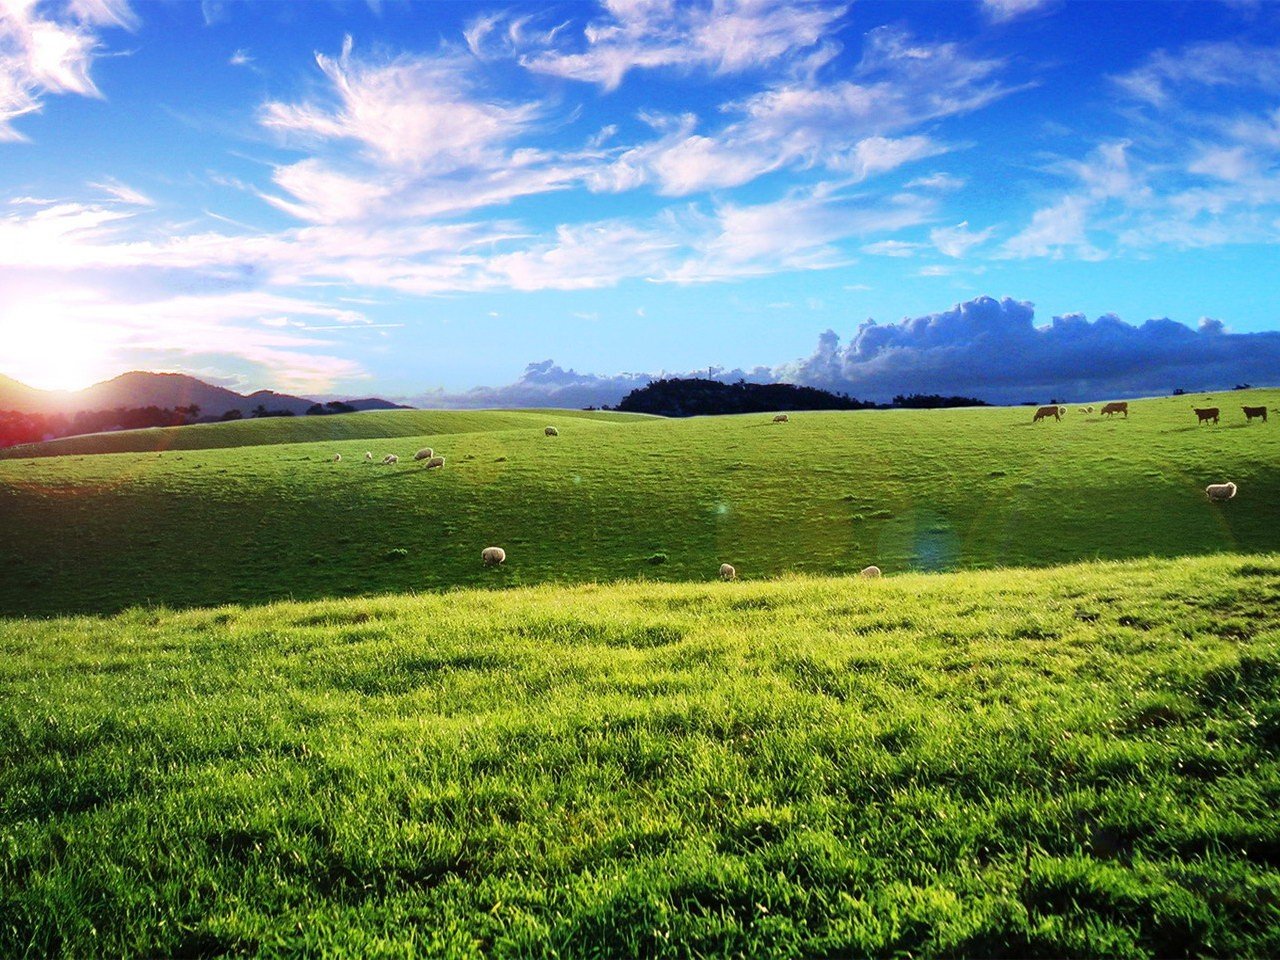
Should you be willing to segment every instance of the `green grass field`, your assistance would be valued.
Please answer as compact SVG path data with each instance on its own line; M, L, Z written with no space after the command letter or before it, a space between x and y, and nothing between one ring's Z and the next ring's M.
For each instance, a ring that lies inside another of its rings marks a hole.
M1240 404L1280 406L1280 389L1217 395L1224 422L1198 428L1190 410L1203 396L1134 401L1128 422L1081 415L1033 426L1028 408L799 414L776 426L768 415L677 420L555 412L395 412L259 421L67 439L0 460L0 957L388 956L393 957L1280 956L1280 423L1244 425ZM1234 501L1208 503L1203 486L1231 479L1240 486ZM448 458L430 473L410 459L425 444ZM505 547L503 567L483 568L482 547ZM363 462L364 451L401 456L395 467ZM723 561L737 565L742 582L715 579ZM878 581L851 576L873 562L889 575Z
M844 956L1276 956L1280 950L1280 559L1276 554L887 578L788 578L768 583L582 585L179 611L133 610L114 617L0 622L0 956L33 957L272 955L567 957Z
M728 561L746 578L853 572L872 562L888 573L1062 563L1086 559L1280 550L1280 422L1243 424L1241 403L1280 406L1280 390L1218 394L1226 415L1222 425L1198 427L1189 409L1201 396L1133 402L1129 421L1082 416L1073 407L1063 422L1033 424L1027 408L798 414L776 426L767 415L680 420L580 417L565 413L432 413L408 411L180 428L163 435L172 448L161 453L81 454L0 461L0 614L99 613L148 602L180 606L360 595L444 588L637 579L702 582ZM335 440L179 451L180 437L244 436L244 430L282 440L299 427L335 430ZM1223 479L1238 482L1241 493L1228 504L1208 504L1202 488ZM444 470L426 472L409 457L426 444L449 459ZM504 546L509 561L498 570L482 569L478 554L487 545ZM90 450L129 439L116 434L58 443ZM365 451L402 457L394 468L362 462ZM346 439L346 432L378 425L393 437ZM558 425L560 437L542 436L547 423ZM397 435L430 426L436 433Z

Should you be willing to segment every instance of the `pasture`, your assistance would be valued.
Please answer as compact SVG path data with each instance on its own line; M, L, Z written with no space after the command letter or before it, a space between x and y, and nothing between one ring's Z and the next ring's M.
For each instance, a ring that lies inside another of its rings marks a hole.
M248 422L61 440L36 452L63 454L0 460L0 614L104 613L151 602L179 607L491 586L624 580L707 581L727 561L747 580L790 573L841 574L875 563L888 574L1066 563L1081 560L1280 550L1280 425L1245 421L1240 404L1280 406L1280 390L1253 390L1214 395L1224 414L1221 425L1198 426L1192 408L1209 402L1203 395L1133 401L1128 419L1081 415L1073 405L1061 421L1032 422L1032 408L794 413L786 424L763 415L676 420L563 412L389 412ZM422 445L448 457L445 469L427 472L410 458ZM1240 486L1236 499L1211 505L1204 486L1229 479ZM492 544L507 549L502 567L483 568L479 551ZM326 441L291 442L299 428L332 430ZM395 467L363 462L364 452L400 455ZM93 452L149 445L167 447L122 453Z
M502 957L899 956L1277 956L1280 947L1280 556L1270 554L887 578L787 578L767 583L580 585L178 611L137 609L106 617L0 622L0 955L11 957L297 955Z

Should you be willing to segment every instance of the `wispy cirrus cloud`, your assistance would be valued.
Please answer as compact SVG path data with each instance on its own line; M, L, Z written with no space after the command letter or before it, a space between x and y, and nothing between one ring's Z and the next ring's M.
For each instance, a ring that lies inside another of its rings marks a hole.
M0 142L26 139L13 123L20 117L40 110L45 96L70 94L88 97L101 97L100 93L91 76L91 67L101 52L100 30L104 28L135 28L136 19L126 0L68 0L64 2L41 2L37 0L3 0L0 4Z
M740 186L774 170L819 168L861 180L953 149L930 135L913 131L929 123L975 111L1013 92L1015 88L1000 81L1002 60L972 56L956 43L923 43L897 28L879 28L866 35L863 56L851 79L822 80L814 74L774 81L760 91L725 104L721 111L734 119L717 129L699 132L697 116L658 117L653 121L661 137L624 151L612 163L590 174L593 190L628 190L653 183L661 194L679 196L712 189Z
M475 19L465 31L469 48L478 56L514 56L530 71L599 85L606 90L616 89L631 70L673 69L682 72L705 70L719 74L732 74L767 67L812 51L843 16L848 5L818 2L798 4L758 0L719 0L715 2L679 3L668 0L606 0L598 18L589 20L581 29L572 21L537 27L529 16L486 15Z

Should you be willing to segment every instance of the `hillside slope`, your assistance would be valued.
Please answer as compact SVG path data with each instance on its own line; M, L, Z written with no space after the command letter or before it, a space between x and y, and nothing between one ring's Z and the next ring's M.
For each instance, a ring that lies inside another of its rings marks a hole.
M237 449L0 461L0 611L9 613L98 612L144 603L181 605L543 582L626 579L706 580L727 560L747 579L793 572L839 573L875 563L887 571L1063 563L1078 559L1280 550L1280 422L1245 424L1237 408L1218 426L1197 427L1189 397L1135 402L1127 422L1069 414L1063 422L1031 423L1031 411L1020 408L803 414L776 425L768 415L614 423L539 412L520 429ZM448 457L446 469L427 472L408 458L424 444ZM1202 488L1221 479L1240 484L1236 500L1211 505ZM479 551L492 543L506 548L509 561L498 570L481 567ZM1232 401L1280 406L1280 390L1229 395ZM361 462L367 449L402 456L395 468ZM560 437L543 437L545 422L558 425Z
M132 430L76 436L0 450L0 459L111 453L212 449L338 440L414 437L546 426L548 416L593 420L634 422L647 418L642 415L594 411L560 410L553 411L515 410L458 411L448 410L373 410L356 414L251 419L221 423Z
M829 578L767 583L584 586L175 612L136 611L115 618L0 622L0 956L29 956L880 957L1280 956L1280 554L899 578L875 582Z

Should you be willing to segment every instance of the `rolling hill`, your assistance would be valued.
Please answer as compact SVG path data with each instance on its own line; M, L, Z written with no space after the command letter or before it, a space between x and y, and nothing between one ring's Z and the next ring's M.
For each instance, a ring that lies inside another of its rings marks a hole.
M393 439L515 429L542 429L550 417L603 421L646 419L646 415L596 411L556 410L463 411L417 410L373 410L365 413L302 417L267 418L81 435L0 450L0 459L133 452L152 452L262 446L323 441Z
M1189 407L1208 402L1201 396L1135 401L1127 422L1070 412L1062 423L1033 423L1027 408L811 413L774 425L768 415L665 420L536 413L402 411L323 418L324 429L376 429L395 436L178 451L184 437L238 436L294 438L297 424L281 421L179 429L162 435L171 450L99 455L118 435L84 439L73 455L0 461L0 612L14 614L93 613L152 603L181 606L361 595L458 587L636 579L705 580L726 560L749 579L795 573L846 573L875 562L888 572L1059 564L1074 560L1280 550L1280 423L1244 423L1239 404L1280 405L1280 390L1219 394L1223 424L1198 428ZM1206 483L1230 479L1241 485L1235 501L1210 505L1202 494ZM446 469L427 472L408 458L426 444L448 457ZM479 551L491 543L506 547L509 562L494 571L480 567ZM362 462L365 450L402 456L394 468ZM560 427L560 437L543 437L546 422Z

